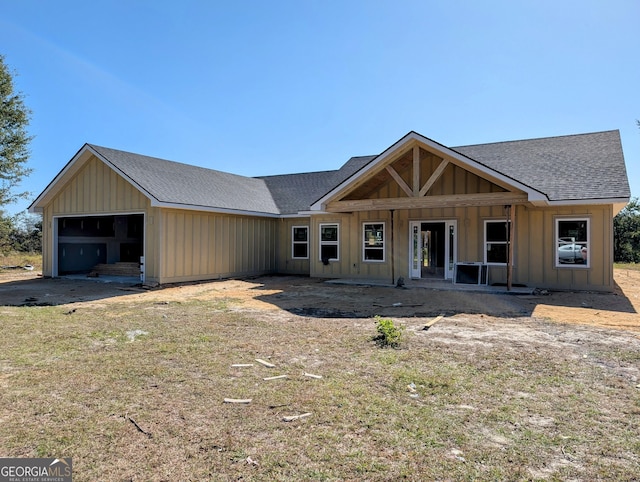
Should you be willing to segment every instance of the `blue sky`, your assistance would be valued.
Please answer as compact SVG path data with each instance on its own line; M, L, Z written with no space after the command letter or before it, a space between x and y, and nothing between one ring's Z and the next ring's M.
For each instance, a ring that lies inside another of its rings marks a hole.
M0 14L0 52L16 75L15 84L33 113L30 131L34 136L30 165L35 171L21 187L34 193L30 200L8 207L9 212L23 211L86 142L250 176L336 169L352 156L378 154L412 129L449 147L472 144L620 129L633 197L640 196L640 84L640 3L636 0L525 0L263 1L88 1L4 0Z

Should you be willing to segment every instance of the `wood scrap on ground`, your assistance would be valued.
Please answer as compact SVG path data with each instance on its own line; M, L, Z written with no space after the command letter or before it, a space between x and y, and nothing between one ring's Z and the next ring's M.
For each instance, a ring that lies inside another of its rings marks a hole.
M236 368L252 367L255 366L251 363L247 363L245 364L232 364L231 367Z
M225 398L224 401L224 403L236 404L247 404L251 403L252 399L239 399Z
M266 367L270 368L274 368L275 366L275 365L271 363L261 359L255 359L255 361L261 364Z
M305 371L304 376L317 379L322 379L322 377L323 376L319 375L308 373L306 373Z
M435 318L431 320L424 325L423 330L427 330L432 326L439 321L444 318L444 315L440 315Z
M279 379L283 379L288 377L288 375L284 374L283 375L279 375L270 377L263 378L264 381L267 381Z
M284 416L283 419L283 421L287 422L294 421L299 419L308 417L312 415L312 413L308 412L309 413L305 413L298 415L288 416Z

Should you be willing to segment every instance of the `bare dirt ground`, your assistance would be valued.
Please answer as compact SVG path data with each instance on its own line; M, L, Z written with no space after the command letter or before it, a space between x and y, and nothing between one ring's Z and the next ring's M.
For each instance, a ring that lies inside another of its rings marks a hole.
M529 318L623 330L640 333L640 270L617 269L614 274L616 285L615 293L579 292L554 292L544 295L508 295L415 288L402 289L387 287L340 285L329 284L319 279L288 276L269 276L250 279L215 281L165 286L159 289L144 289L133 284L107 283L96 280L42 279L36 272L14 271L0 273L0 306L49 305L150 301L157 302L176 302L190 300L214 301L227 299L235 309L272 312L270 316L280 316L285 320L289 315L329 318L355 318L381 316L400 318L430 318L441 314L448 316L463 314L508 318Z
M277 480L387 480L637 480L639 458L640 320L640 270L615 270L615 293L561 292L530 296L429 289L338 285L304 277L280 276L174 285L155 289L93 280L43 279L32 272L16 271L0 274L0 322L13 337L5 337L0 363L0 435L11 456L71 454L81 480L166 480L169 474L180 480L224 479ZM380 350L373 341L376 314L402 324L406 334L401 350ZM257 357L270 360L292 376L288 385L274 385L262 378L265 372L228 367L232 363L252 361ZM279 414L314 413L298 425L283 425ZM204 403L229 397L254 399L250 406ZM297 375L309 371L323 375L323 385ZM147 332L137 341L125 341L132 329ZM445 316L427 331L422 328L440 315ZM48 306L40 310L13 306Z

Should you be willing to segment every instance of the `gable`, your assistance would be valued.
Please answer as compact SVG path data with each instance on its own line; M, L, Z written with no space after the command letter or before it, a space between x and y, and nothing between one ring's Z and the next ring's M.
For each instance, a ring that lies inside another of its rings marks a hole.
M612 204L616 213L629 201L630 193L622 149L618 130L595 133L449 148L412 131L390 147L352 176L317 200L312 206L313 211L344 212L373 209L397 209L514 204L528 203L535 206L594 204Z
M506 189L467 170L450 162L444 163L444 159L418 145L418 150L419 164L414 166L413 157L414 153L412 149L400 156L361 185L345 194L341 199L345 200L372 199L410 197L414 196L412 185L414 178L414 168L418 173L417 184L425 195L459 195L471 193L504 192Z
M52 199L52 205L53 213L90 213L101 212L105 213L121 211L140 210L146 209L149 203L148 198L121 176L94 156L90 156L66 182L57 190L56 194Z
M313 205L312 209L333 212L343 212L390 209L405 209L462 206L471 206L524 203L533 199L537 201L542 199L541 194L503 175L415 133L411 133L373 160L356 174L334 189Z

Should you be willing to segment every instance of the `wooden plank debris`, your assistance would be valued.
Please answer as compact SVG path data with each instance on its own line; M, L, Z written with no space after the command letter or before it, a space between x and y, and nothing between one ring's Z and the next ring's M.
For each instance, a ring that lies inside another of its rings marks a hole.
M247 404L251 403L252 399L239 399L225 398L224 401L224 403L236 404Z
M263 378L264 381L274 380L279 379L283 379L289 377L285 374L281 375L280 375L269 377Z
M254 366L253 363L247 363L245 364L232 364L231 367L236 368L252 367Z
M308 373L306 373L305 371L304 376L317 379L322 379L322 377L323 376L319 375Z
M439 321L444 318L444 315L440 315L435 318L431 320L425 324L423 330L427 330L432 326Z
M275 365L262 359L255 359L255 361L261 364L266 367L270 368L274 368L275 366Z
M294 421L300 419L308 417L312 415L312 413L308 412L309 413L305 413L298 415L288 416L284 416L283 419L283 421L288 422Z

